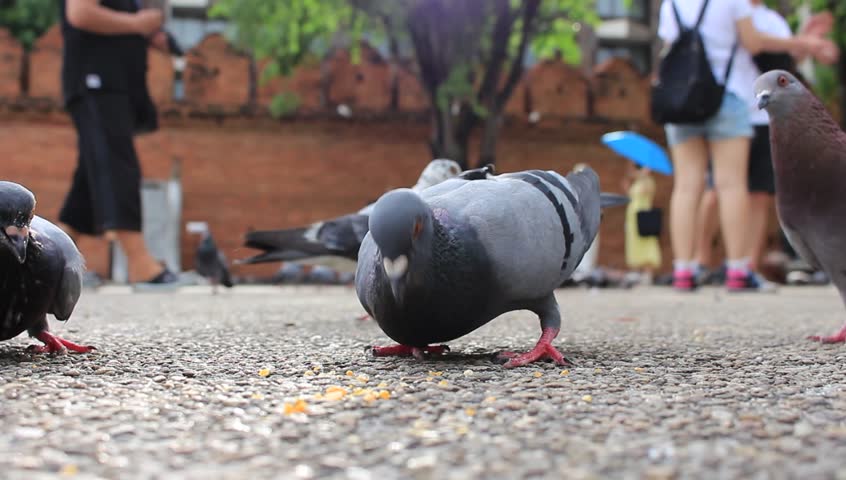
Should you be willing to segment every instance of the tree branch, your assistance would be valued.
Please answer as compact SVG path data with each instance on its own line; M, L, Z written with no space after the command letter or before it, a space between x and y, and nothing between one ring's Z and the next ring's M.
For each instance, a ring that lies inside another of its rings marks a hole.
M492 38L493 42L489 58L486 63L487 67L482 83L477 94L477 100L483 104L487 104L489 99L494 96L499 82L503 64L507 58L507 49L513 26L516 17L511 11L508 0L498 0L496 7L496 20L492 34Z
M495 104L496 111L500 111L510 97L516 85L519 81L523 74L524 70L523 64L528 44L534 32L534 23L539 7L541 0L527 0L523 13L520 43L518 49L517 55L512 63L511 68L504 86L497 96Z

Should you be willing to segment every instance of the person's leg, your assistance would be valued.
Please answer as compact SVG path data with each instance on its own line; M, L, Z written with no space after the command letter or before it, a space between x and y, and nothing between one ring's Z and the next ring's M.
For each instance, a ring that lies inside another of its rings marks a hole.
M717 213L718 200L715 190L712 188L706 190L702 197L697 216L697 221L696 248L694 257L698 265L703 266L710 265L713 259L713 249L714 239L717 233L719 225L719 219Z
M708 158L708 152L704 138L695 136L674 144L671 140L671 153L674 164L674 181L670 204L670 233L674 259L674 287L681 289L693 289L693 269L697 211L704 187L706 166Z
M145 243L141 229L141 169L133 143L132 132L133 118L128 96L115 94L92 94L91 113L99 120L100 133L97 137L96 146L98 153L94 167L89 170L88 182L96 192L96 209L101 227L108 238L117 239L127 257L130 283L148 281L162 274L165 269L160 262L151 255Z
M729 275L748 275L748 257L750 240L748 236L749 223L749 197L747 181L749 138L738 137L733 139L716 140L711 143L713 157L716 189L718 197L721 226L728 262Z
M78 99L67 106L77 134L77 149L78 155L77 166L73 175L71 185L58 216L58 226L68 234L76 243L80 234L96 235L96 229L91 206L93 202L92 193L88 181L89 170L96 153L94 146L94 138L96 134L93 130L92 120L84 103L86 99Z

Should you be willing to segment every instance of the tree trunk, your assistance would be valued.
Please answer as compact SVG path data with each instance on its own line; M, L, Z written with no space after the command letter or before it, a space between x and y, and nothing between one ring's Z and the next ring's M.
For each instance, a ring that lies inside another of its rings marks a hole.
M29 92L30 86L30 61L31 53L29 49L24 49L21 60L21 69L19 81L19 85L20 91L22 96L27 96Z
M485 121L480 142L480 154L478 167L484 166L490 164L495 165L496 161L496 149L497 141L502 121L502 111L491 111Z
M432 136L430 140L430 147L433 159L438 158L444 158L456 161L462 169L468 169L468 163L467 153L470 134L473 130L460 125L461 121L456 119L452 114L450 110L436 108L433 114L433 127Z

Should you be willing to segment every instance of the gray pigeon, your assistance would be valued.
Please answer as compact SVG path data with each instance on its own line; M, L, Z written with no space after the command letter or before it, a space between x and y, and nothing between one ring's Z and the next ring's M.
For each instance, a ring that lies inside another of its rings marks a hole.
M828 113L822 103L791 74L782 70L774 70L761 75L754 85L759 107L767 110L770 120L770 139L776 184L777 210L781 225L790 243L801 257L816 269L825 271L838 290L842 299L846 301L846 208L843 182L846 177L846 135ZM825 343L846 343L846 323L836 334L829 336L813 336L808 338Z
M590 168L564 177L552 171L533 170L467 179L452 179L419 193L404 188L388 192L376 202L369 223L370 231L362 243L356 275L356 289L360 302L388 336L400 344L388 347L371 347L375 356L441 353L446 347L430 345L462 337L507 311L527 309L540 316L542 334L534 349L522 355L500 354L508 367L521 366L546 357L564 365L566 359L551 345L560 328L560 312L553 292L574 270L599 229L601 207L627 203L627 197L600 194L598 175Z
M209 280L213 287L213 293L217 293L217 287L222 284L224 287L231 288L233 284L224 254L218 249L210 231L207 228L202 234L202 239L195 253L195 268L198 273Z
M238 263L251 264L281 261L294 261L323 256L333 256L355 261L362 241L368 230L368 219L372 204L355 213L320 222L303 227L287 229L249 232L246 236L245 246L265 251L262 253L240 261ZM456 176L461 172L459 165L452 160L436 159L429 163L422 173L413 189L419 191Z
M79 345L61 338L49 332L47 314L53 314L57 320L65 321L70 318L81 292L84 267L83 257L71 239L63 231L43 218L34 215L36 200L31 191L15 183L0 180L0 340L10 339L26 331L32 336L45 344L41 346L30 346L29 350L40 353L62 353L68 350L83 353L91 352L95 347Z

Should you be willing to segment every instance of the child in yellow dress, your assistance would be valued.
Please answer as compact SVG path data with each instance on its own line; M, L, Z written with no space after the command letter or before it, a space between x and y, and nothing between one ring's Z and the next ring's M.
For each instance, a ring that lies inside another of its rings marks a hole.
M641 236L638 230L637 212L652 209L656 186L655 182L648 168L639 168L634 174L634 179L627 190L630 201L627 207L625 229L625 246L626 262L629 268L638 271L642 271L646 276L645 280L651 279L653 272L659 268L662 262L661 253L658 237L652 236Z

